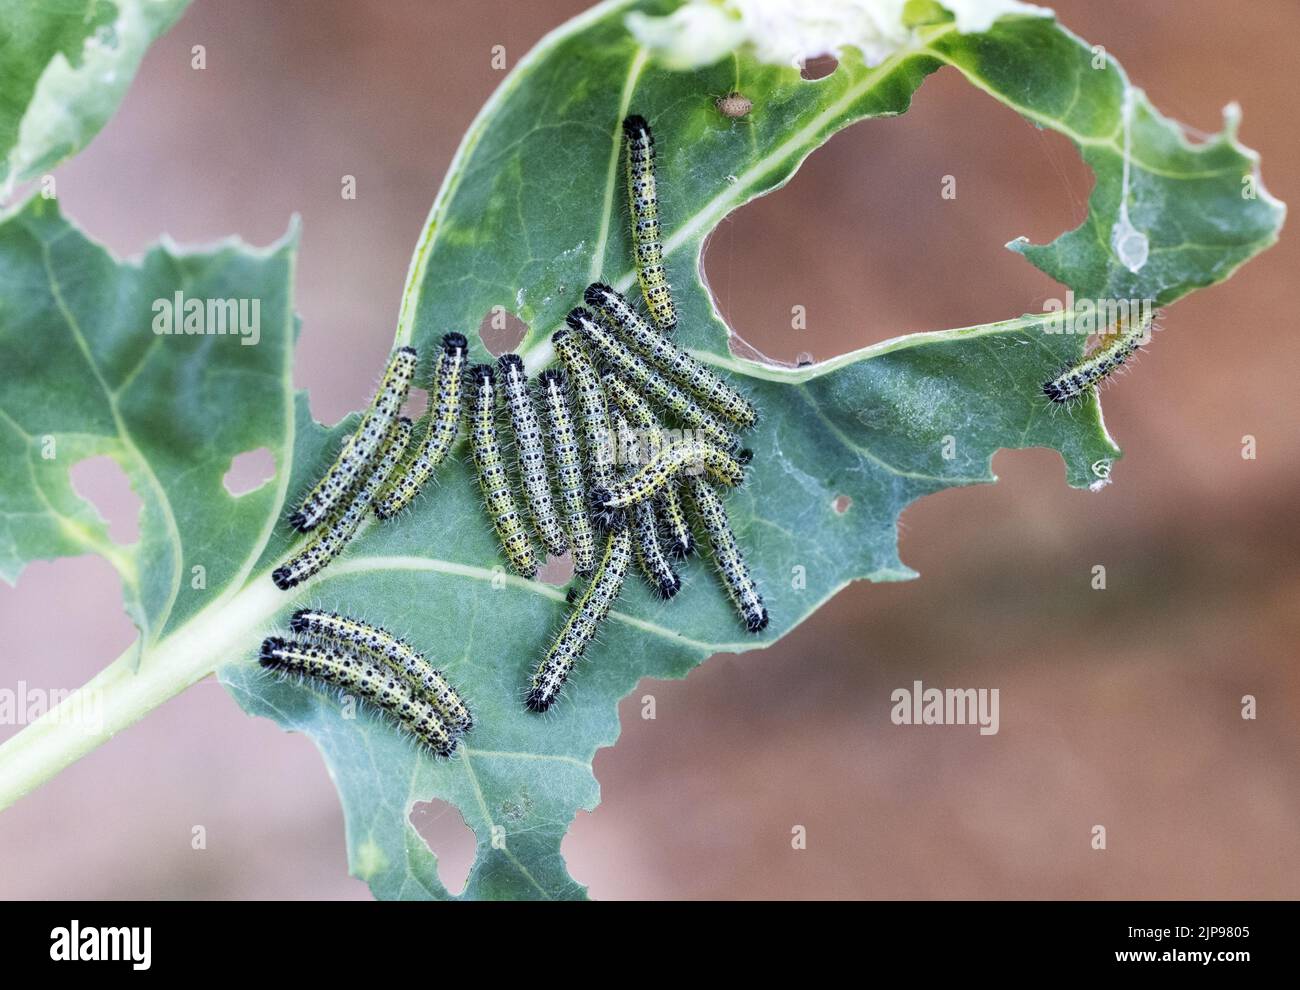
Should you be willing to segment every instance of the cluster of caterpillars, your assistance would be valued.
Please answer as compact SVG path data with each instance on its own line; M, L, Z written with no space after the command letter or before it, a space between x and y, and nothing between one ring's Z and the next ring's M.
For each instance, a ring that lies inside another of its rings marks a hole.
M400 412L417 371L415 348L397 348L359 425L289 521L312 539L272 575L277 587L290 589L320 571L343 549L371 509L381 520L396 517L426 485L456 443L464 420L485 509L512 571L534 578L545 555L571 554L576 574L587 580L527 685L526 706L537 713L549 709L611 608L634 562L658 597L671 600L683 586L676 568L696 547L696 528L703 534L721 581L747 630L758 634L768 626L768 612L729 522L720 492L741 485L751 452L741 449L737 433L755 425L759 413L746 395L675 342L676 308L664 267L653 134L645 119L633 114L622 123L635 271L648 316L610 285L594 282L551 338L559 363L530 379L521 356L507 353L492 364L468 365L468 340L457 332L444 336L433 370L423 437ZM469 722L468 711L443 678L401 641L358 621L314 612L294 616L295 642L273 637L263 644L261 664L357 690L439 754L449 754Z
M271 636L263 641L259 657L260 666L284 674L312 678L356 694L393 718L404 729L440 756L451 756L460 734L472 728L473 718L464 701L442 673L408 643L381 628L336 613L303 608L294 614L289 625L295 639Z

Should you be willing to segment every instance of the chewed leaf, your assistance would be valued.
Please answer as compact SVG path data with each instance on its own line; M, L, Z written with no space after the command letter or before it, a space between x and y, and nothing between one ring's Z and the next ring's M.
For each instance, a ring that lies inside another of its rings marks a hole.
M415 805L436 798L454 804L476 836L477 856L463 898L575 898L586 892L565 870L560 844L576 813L599 800L591 760L619 737L617 704L642 677L682 677L711 654L763 648L790 631L849 581L914 578L898 554L897 517L916 498L948 488L993 481L991 459L1000 448L1046 447L1060 452L1069 485L1100 487L1118 455L1095 398L1053 410L1040 386L1083 352L1083 335L1057 333L1059 314L1024 315L981 326L901 336L810 367L778 368L734 357L699 268L704 240L732 210L783 185L813 150L855 120L903 114L926 76L950 64L992 97L1074 140L1098 177L1086 221L1048 246L1017 249L1077 294L1171 301L1218 280L1276 239L1284 209L1259 184L1254 156L1231 133L1192 146L1130 86L1120 69L1043 15L1010 17L969 35L935 3L906 5L927 14L874 66L851 48L828 77L805 82L796 68L764 64L745 46L710 67L677 72L652 58L627 29L627 14L671 14L675 0L602 3L545 38L505 80L466 135L414 252L396 343L416 345L425 370L447 331L468 332L472 362L488 356L473 330L495 306L518 316L529 328L517 348L532 372L552 361L551 332L596 280L626 291L635 284L619 154L623 118L643 114L656 131L666 267L675 292L679 343L741 390L761 414L744 439L754 458L726 508L772 619L759 636L748 633L700 556L682 563L683 588L669 604L630 579L593 647L545 716L524 709L531 672L566 611L566 588L507 574L466 458L439 467L436 482L393 521L367 525L338 561L286 594L269 577L296 543L285 518L333 458L356 416L325 429L289 385L291 243L261 254L239 247L180 257L156 250L139 266L116 264L39 201L0 223L0 363L24 373L0 378L1 564L10 576L29 558L90 551L120 554L129 594L148 632L142 672L175 669L186 683L214 669L245 710L311 736L324 754L345 808L350 866L382 898L447 898L432 854L409 821ZM278 679L257 666L257 643L303 605L341 611L401 635L445 673L473 711L474 724L451 760L433 757L387 720L318 683ZM102 526L39 453L43 431L117 458L145 505L139 546L108 548ZM188 295L262 298L261 342L150 334L150 302L180 288ZM274 482L235 500L221 485L233 455L265 445L280 466ZM206 598L180 584L196 561L210 562ZM716 99L736 90L750 103L742 119L722 113Z
M4 29L0 41L0 142L0 201L4 200L13 184L36 175L83 148L107 121L124 95L148 46L176 22L189 0L96 0L80 4L7 2L0 5Z
M1118 454L1092 401L1052 414L1040 384L1081 352L1083 337L1058 334L1049 318L1026 316L992 325L902 337L805 369L773 368L734 358L698 268L703 241L729 211L783 184L812 150L856 119L902 114L925 76L947 63L1037 123L1074 137L1099 175L1087 222L1049 248L1027 249L1031 259L1080 293L1112 291L1166 302L1222 276L1275 239L1281 208L1268 198L1242 199L1239 189L1255 162L1229 135L1193 149L1139 97L1128 146L1121 143L1125 78L1113 62L1091 69L1092 50L1042 16L1006 19L982 36L962 36L951 22L934 25L873 69L848 52L833 75L814 83L743 54L696 72L668 71L639 48L624 24L629 10L663 13L672 3L614 3L597 8L544 39L495 94L468 135L436 201L413 262L397 339L430 353L445 329L473 327L496 305L517 314L530 329L518 348L534 370L552 360L548 337L593 280L635 289L619 145L622 119L631 111L651 118L659 145L660 207L679 314L678 336L712 365L733 374L763 415L745 443L756 452L747 484L727 505L772 610L772 625L760 638L748 635L702 560L684 566L685 589L667 606L630 581L599 642L547 717L529 715L521 703L530 673L565 611L562 589L505 576L468 471L453 471L397 525L375 528L309 591L312 602L346 609L412 636L467 692L477 725L451 763L425 758L386 724L363 717L348 722L330 693L267 681L247 664L228 665L221 675L247 708L314 736L333 769L347 816L352 869L381 897L443 896L431 855L405 819L413 804L436 796L457 806L478 838L478 856L463 897L569 897L583 894L563 869L558 847L575 812L597 801L590 760L618 737L617 702L643 677L680 677L713 652L748 650L782 636L851 579L898 580L915 576L898 557L896 518L912 500L943 488L992 481L991 458L998 449L1044 445L1060 451L1070 485L1101 486ZM1121 200L1125 147L1130 161L1126 215L1150 237L1150 262L1135 274L1115 255L1108 238ZM753 104L744 123L722 115L715 97L736 88ZM1216 228L1211 256L1177 246ZM300 437L320 449L319 430L304 421ZM304 455L308 479L322 460Z
M265 446L281 466L288 466L293 443L292 399L287 392L293 341L289 288L295 234L263 253L232 242L202 253L178 254L157 247L137 263L117 261L63 218L55 201L36 197L0 222L0 368L0 458L0 576L13 583L27 561L97 552L111 562L121 577L128 609L147 646L246 582L283 496L286 476L241 497L232 496L222 481L236 455ZM117 460L142 503L139 542L128 546L113 544L99 513L70 486L69 471L87 457L106 454Z

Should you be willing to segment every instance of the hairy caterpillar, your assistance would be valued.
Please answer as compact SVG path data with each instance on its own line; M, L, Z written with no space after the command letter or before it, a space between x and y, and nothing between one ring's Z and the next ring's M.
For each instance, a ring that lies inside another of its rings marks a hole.
M560 508L569 538L575 572L581 575L590 575L596 566L595 533L588 513L580 450L567 395L567 377L562 369L553 368L542 372L537 379L547 413L551 452L555 465Z
M290 619L290 629L299 636L316 637L344 647L350 646L383 661L390 669L404 674L416 684L424 698L435 707L442 720L454 731L468 731L473 725L473 718L468 708L443 674L408 643L383 629L336 613L312 609L299 609Z
M616 376L606 379L605 386L614 402L632 424L646 435L651 457L668 446L664 434L648 402L622 379ZM693 551L694 539L682 505L679 489L681 482L677 480L665 486L660 496L658 508L669 534L668 553L678 559L683 559Z
M619 524L622 517L622 510L654 498L683 473L698 473L700 467L721 484L734 488L743 481L743 469L737 459L714 445L698 440L683 440L662 449L630 477L619 481L610 489L599 489L592 492L593 507L603 525Z
M1135 322L1122 318L1117 322L1117 329L1110 337L1086 356L1043 384L1042 392L1052 402L1064 404L1089 392L1100 382L1120 368L1140 348L1148 342L1153 316L1149 310Z
M614 483L613 455L607 407L599 375L578 334L562 326L552 334L552 343L576 391L579 418L585 447L588 478L592 487L608 487Z
M303 532L313 529L340 503L372 461L406 399L416 367L416 350L411 347L400 347L393 353L369 407L355 432L346 440L335 461L290 518L291 525Z
M630 531L624 527L608 534L601 561L592 580L556 636L534 673L526 701L527 708L536 712L544 712L552 705L577 661L593 638L601 620L605 618L621 590L632 555Z
M733 533L721 499L705 478L693 477L688 479L687 486L699 517L708 535L715 564L730 597L750 632L759 633L767 627L769 618L764 602L751 576L746 562Z
M738 439L724 424L680 387L657 371L631 350L587 310L576 307L567 317L568 326L582 334L614 369L693 429L715 444L729 450L738 447Z
M668 559L661 545L657 515L653 502L646 499L635 506L633 524L636 554L639 566L652 590L664 601L674 597L681 588L681 581ZM615 429L619 436L620 451L634 450L637 445L633 429L623 414L614 412Z
M455 748L456 742L432 705L414 692L395 672L346 651L324 648L313 644L287 641L280 637L269 637L262 644L258 659L262 667L286 673L312 677L357 693L393 717L401 726L421 740L440 756L450 756Z
M421 444L413 457L408 455L405 463L378 498L375 507L376 515L383 520L393 517L408 505L421 490L453 446L459 432L464 365L467 353L467 340L461 333L444 334L429 398L427 431Z
M656 323L663 332L672 333L677 323L675 308L664 267L655 170L655 148L653 136L647 121L639 115L628 115L623 124L627 153L627 185L631 214L635 264L639 283L648 307Z
M548 554L559 556L567 551L568 546L555 509L546 464L542 430L529 388L528 380L522 359L516 354L505 354L498 358L498 364L503 380L503 387L517 445L519 467L525 498L541 541Z
M475 366L471 373L474 390L471 436L473 457L477 470L487 512L492 521L506 557L512 568L523 577L534 577L538 568L538 560L513 494L505 464L501 455L496 422L496 381L492 366L484 364Z
M664 374L683 386L714 410L744 428L752 427L757 420L757 410L747 398L699 361L649 325L619 292L602 283L592 283L583 294L585 302L606 315L627 344L661 370Z
M346 546L373 503L375 496L388 480L410 441L413 426L408 418L402 417L391 425L370 474L351 499L335 508L327 519L325 526L302 551L272 573L273 582L282 590L288 590L320 571Z

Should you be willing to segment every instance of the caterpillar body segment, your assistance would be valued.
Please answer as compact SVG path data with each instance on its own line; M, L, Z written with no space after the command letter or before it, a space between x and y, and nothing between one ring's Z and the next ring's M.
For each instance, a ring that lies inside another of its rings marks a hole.
M512 490L508 472L501 452L496 420L497 394L496 376L492 366L483 364L471 369L471 385L473 397L471 417L471 448L487 513L492 522L505 556L513 570L522 576L530 578L537 573L539 562Z
M291 525L304 532L314 529L342 502L377 456L379 450L405 402L416 368L417 354L413 347L401 347L394 351L368 408L355 432L347 438L335 460L290 518Z
M543 713L553 704L577 662L581 657L621 591L632 556L631 533L626 527L607 534L602 556L592 580L570 613L534 672L526 702L527 709Z
M461 333L447 333L443 338L429 394L426 432L419 446L414 448L377 498L374 512L381 519L391 519L408 506L433 475L453 447L459 434L462 410L462 398L467 350L467 340Z
M1098 384L1117 371L1142 347L1149 342L1154 314L1148 311L1136 320L1122 319L1113 333L1108 334L1101 344L1079 361L1067 367L1056 376L1043 384L1042 392L1051 401L1058 404L1066 404L1094 390Z
M592 491L592 503L603 525L616 525L621 521L623 510L654 498L680 477L706 472L717 482L729 487L738 486L743 480L743 469L735 457L714 445L699 440L683 440L666 447L630 476L617 482L612 488Z
M392 474L410 441L412 430L411 421L403 416L392 424L379 452L378 459L361 485L350 498L333 509L322 527L304 549L272 573L272 581L282 590L287 590L303 582L327 566L346 546L371 508L375 498Z
M388 714L402 727L440 756L451 756L457 743L442 721L436 709L391 670L348 651L271 637L262 642L258 663L264 668L315 679L358 694Z
M559 556L568 551L568 544L555 507L548 473L543 430L536 410L522 359L517 354L504 354L497 361L515 438L519 468L525 500L542 545L548 554Z
M603 283L592 283L584 293L585 302L606 316L623 341L663 373L713 410L746 430L757 422L757 409L748 399L720 376L645 321L624 296Z
M578 417L581 428L588 482L592 488L609 487L615 481L613 449L607 405L599 374L579 334L566 327L561 327L552 335L552 342L576 394Z
M569 403L567 377L561 368L553 368L542 372L538 378L549 433L551 458L555 469L559 509L568 536L575 572L588 577L596 567L596 535L589 515L587 492L583 477L581 450Z
M379 627L333 612L304 608L295 612L290 621L290 630L298 636L315 638L344 649L350 649L380 660L392 670L409 678L428 702L434 706L445 723L454 731L468 731L473 725L473 717L468 707L441 671L437 669L417 650L404 640Z
M622 342L605 324L586 309L576 307L567 317L568 326L581 335L611 368L671 413L704 439L728 450L735 450L739 445L738 438L723 422L682 388L659 372Z
M670 286L663 263L663 250L656 176L656 161L654 137L647 121L639 115L629 115L623 123L626 152L626 178L632 225L632 236L637 277L647 305L656 323L664 333L671 334L676 328L677 318Z
M763 632L769 622L769 614L733 532L721 499L706 479L692 476L687 482L687 489L707 536L712 558L729 596L749 631L753 633Z
M612 400L633 426L645 436L650 457L654 457L668 445L665 435L648 402L621 378L615 376L607 379L605 385ZM667 531L666 552L675 559L684 559L694 550L694 537L682 503L681 490L682 481L678 480L666 485L659 496L659 515Z

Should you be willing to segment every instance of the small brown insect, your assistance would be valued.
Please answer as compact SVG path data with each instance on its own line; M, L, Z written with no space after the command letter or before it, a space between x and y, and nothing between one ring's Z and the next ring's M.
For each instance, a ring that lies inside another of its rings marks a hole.
M736 91L732 91L726 95L717 99L715 104L720 113L729 118L734 119L742 118L748 115L753 107L752 101L741 93Z

